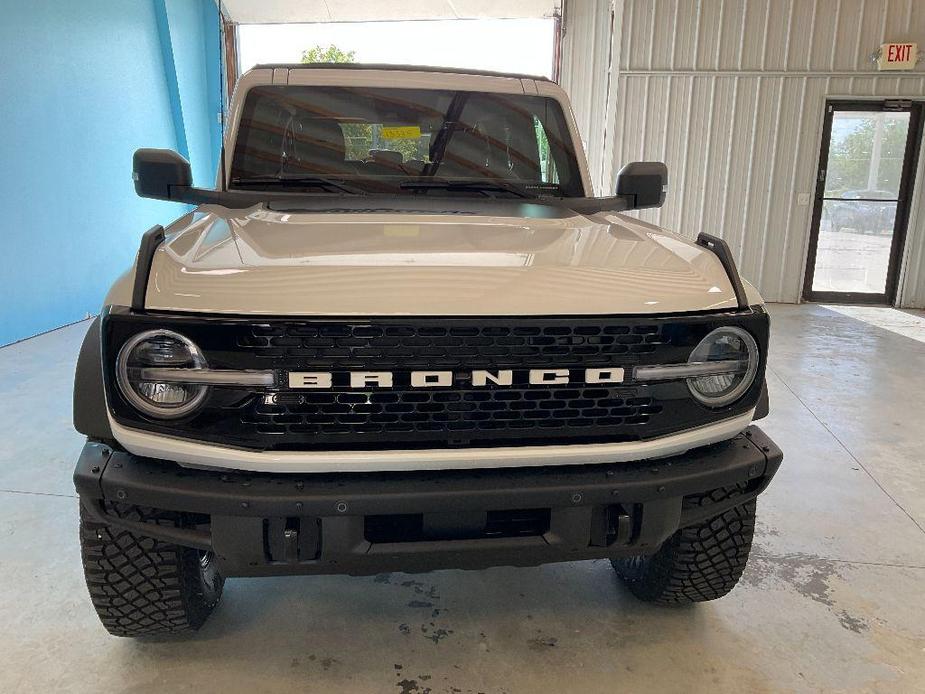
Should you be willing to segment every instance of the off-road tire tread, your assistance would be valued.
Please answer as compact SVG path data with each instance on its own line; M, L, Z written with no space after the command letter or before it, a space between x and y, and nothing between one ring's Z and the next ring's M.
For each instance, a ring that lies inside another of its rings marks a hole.
M680 605L717 599L729 593L739 581L746 566L753 538L756 512L756 500L753 499L694 525L680 529L665 542L654 555L612 561L614 568L633 594L641 600L663 605ZM704 494L692 495L684 499L682 509L701 508L725 502L746 492L746 484L741 484L716 489Z
M81 505L80 535L82 559L86 581L92 602L103 625L112 635L133 637L163 634L176 634L196 630L201 627L220 599L223 583L221 576L217 574L211 591L204 590L197 551L134 534L128 531L93 520ZM107 511L129 520L173 526L181 525L179 514L134 506L112 504L107 507Z

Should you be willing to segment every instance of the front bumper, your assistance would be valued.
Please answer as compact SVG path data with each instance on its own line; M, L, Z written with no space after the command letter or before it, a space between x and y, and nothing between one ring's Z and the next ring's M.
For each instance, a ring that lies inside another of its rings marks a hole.
M782 452L759 428L752 426L735 438L668 458L636 462L527 468L301 475L258 473L226 473L182 468L175 463L141 457L88 441L77 463L74 480L84 508L97 520L177 544L212 551L225 576L346 573L360 575L391 571L417 572L443 568L481 568L500 565L526 566L559 561L627 556L651 552L679 528L697 523L757 496L768 484L782 461ZM180 522L176 527L141 523L121 518L125 506L140 506L179 512ZM737 485L742 492L724 503L693 506L682 503L686 497Z

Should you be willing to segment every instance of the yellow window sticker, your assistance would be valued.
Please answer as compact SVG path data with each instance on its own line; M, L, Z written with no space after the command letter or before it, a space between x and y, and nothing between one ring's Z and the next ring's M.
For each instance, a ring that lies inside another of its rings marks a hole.
M415 139L421 137L421 128L418 126L383 126L380 134L383 139Z

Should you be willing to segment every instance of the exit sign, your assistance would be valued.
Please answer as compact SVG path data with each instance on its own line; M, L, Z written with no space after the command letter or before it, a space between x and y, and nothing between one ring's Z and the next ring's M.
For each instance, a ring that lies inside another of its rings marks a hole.
M916 65L918 54L917 43L886 43L881 45L880 52L877 62L879 70L906 70L911 69Z

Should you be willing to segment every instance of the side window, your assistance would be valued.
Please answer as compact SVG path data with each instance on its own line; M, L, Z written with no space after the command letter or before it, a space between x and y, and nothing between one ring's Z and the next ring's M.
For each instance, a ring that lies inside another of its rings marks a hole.
M538 117L534 114L533 121L539 155L541 180L545 183L551 183L555 184L559 183L559 178L554 159L552 158L548 137L543 124Z

